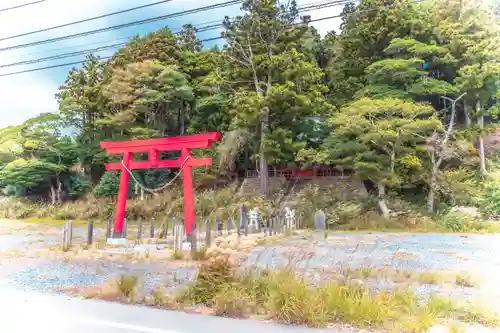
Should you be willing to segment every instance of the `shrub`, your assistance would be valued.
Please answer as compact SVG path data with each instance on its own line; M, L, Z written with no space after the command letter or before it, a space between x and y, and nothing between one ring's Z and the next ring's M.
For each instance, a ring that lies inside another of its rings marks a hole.
M213 301L216 315L221 316L243 318L252 313L255 306L254 295L251 294L239 284L227 284L222 286L215 296Z
M121 275L116 281L116 286L118 291L120 295L126 298L130 298L134 296L134 293L136 288L138 284L139 279L138 276L134 275Z
M483 210L487 213L491 215L496 215L500 214L500 170L496 169L492 169L488 174L483 184L483 193L481 205Z
M271 317L280 323L293 324L298 324L312 326L321 326L327 323L327 310L322 289L308 287L306 280L301 279L297 279L290 271L284 270L275 273L269 280L269 298L266 307Z
M444 228L450 231L457 232L465 232L470 230L471 225L474 220L474 217L464 213L456 211L451 211L441 217L440 222Z
M97 197L113 197L117 195L119 187L120 179L120 173L117 171L107 171L102 177L98 185L94 189L93 194ZM133 183L129 183L129 192L133 189L133 186L130 186Z
M197 261L202 261L207 259L208 258L207 253L207 248L199 248L201 249L196 249L196 250L191 252L191 259Z
M213 304L214 299L218 292L226 285L234 281L234 274L232 266L229 261L228 257L224 256L218 256L202 264L199 269L196 279L189 287L186 294L183 296L188 300L193 302L196 304L204 304L209 305Z

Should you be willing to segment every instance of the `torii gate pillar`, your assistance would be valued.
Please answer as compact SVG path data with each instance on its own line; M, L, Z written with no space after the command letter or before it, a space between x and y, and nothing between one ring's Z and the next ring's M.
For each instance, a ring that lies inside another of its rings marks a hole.
M193 182L192 168L196 166L208 166L212 164L212 158L195 158L191 156L190 149L210 148L212 144L220 138L220 132L212 132L203 134L166 138L143 140L137 140L118 142L101 142L101 147L105 149L108 154L123 154L122 162L116 163L106 163L106 170L119 170L121 171L118 197L115 216L113 238L121 238L123 233L124 222L129 180L131 170L137 169L160 168L179 168L182 173L184 192L184 215L185 229L187 233L191 233L195 220L195 212ZM159 159L159 151L172 151L174 150L181 150L181 157L174 160L163 160ZM133 161L132 154L141 152L148 152L148 161Z

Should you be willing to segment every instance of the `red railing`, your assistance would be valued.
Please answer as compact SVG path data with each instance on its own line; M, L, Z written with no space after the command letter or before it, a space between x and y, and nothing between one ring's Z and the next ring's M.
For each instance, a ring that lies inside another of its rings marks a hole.
M274 177L293 178L298 177L302 178L321 177L338 177L346 175L344 172L335 168L315 168L313 169L308 169L304 170L298 169L272 169L268 170L269 177ZM246 178L258 178L259 174L258 170L248 170L246 174Z

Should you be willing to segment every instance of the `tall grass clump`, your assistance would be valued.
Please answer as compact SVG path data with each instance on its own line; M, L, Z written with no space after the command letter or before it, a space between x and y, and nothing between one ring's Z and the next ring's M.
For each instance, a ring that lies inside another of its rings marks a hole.
M493 323L486 312L459 307L447 298L432 296L425 300L420 299L412 290L404 288L392 291L374 292L362 286L334 281L326 281L319 286L313 285L290 269L272 270L244 269L235 269L226 257L218 257L202 263L199 273L183 295L182 300L190 304L200 304L211 307L217 315L242 318L255 316L286 324L306 325L312 327L322 327L331 322L339 322L364 327L383 329L391 331L412 333L424 332L437 323L451 319L477 323Z

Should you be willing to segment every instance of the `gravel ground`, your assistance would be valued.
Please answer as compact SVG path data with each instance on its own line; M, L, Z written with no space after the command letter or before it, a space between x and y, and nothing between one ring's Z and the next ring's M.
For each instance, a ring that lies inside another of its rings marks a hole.
M383 267L387 266L418 271L432 272L437 270L456 271L480 277L481 283L478 287L470 287L427 285L414 285L414 289L423 296L433 292L454 296L463 300L478 301L500 311L500 288L495 287L500 278L500 235L419 234L401 233L330 233L326 240L323 232L312 232L254 248L248 255L247 264L256 265L263 267L281 267L292 264L312 278L320 279L325 276L346 267ZM22 255L34 249L57 244L60 237L60 226L22 224L0 221L0 287L49 292L101 283L110 277L126 273L142 275L146 289L150 290L160 283L172 288L191 280L196 269L172 264L167 262L158 263L150 262L103 260L66 260L55 258L42 259ZM397 285L386 280L368 279L363 282L374 289L392 288ZM84 237L85 228L77 228L74 233L76 237ZM1 256L1 253L11 253L17 250L17 256ZM102 236L102 230L96 231Z
M325 272L340 271L346 268L372 267L376 268L389 267L422 272L433 272L440 271L472 277L480 283L475 287L463 287L455 285L413 285L414 290L423 296L432 292L456 297L460 299L483 303L500 311L500 288L496 287L500 279L500 255L500 235L444 234L380 233L331 233L326 240L323 233L312 233L305 236L288 238L276 244L255 248L249 255L248 263L257 264L262 267L282 267L291 264L311 275L321 278ZM369 279L364 282L375 289L390 289L397 286L389 281Z

